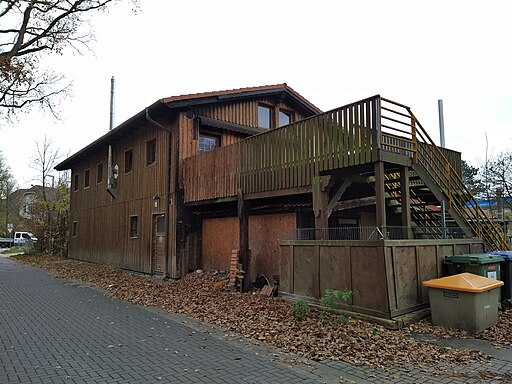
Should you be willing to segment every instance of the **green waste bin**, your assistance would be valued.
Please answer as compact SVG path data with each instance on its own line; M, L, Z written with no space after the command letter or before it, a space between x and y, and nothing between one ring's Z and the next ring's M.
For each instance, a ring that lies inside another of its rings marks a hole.
M499 289L503 284L503 282L469 273L464 273L455 275L426 281L422 283L425 286L429 287L429 298L433 324L451 327L477 333L497 323L498 311L498 297Z
M501 256L493 254L464 254L462 255L446 256L444 262L448 269L448 275L453 275L465 272L467 272L495 280L501 280L500 269L500 263L504 261Z

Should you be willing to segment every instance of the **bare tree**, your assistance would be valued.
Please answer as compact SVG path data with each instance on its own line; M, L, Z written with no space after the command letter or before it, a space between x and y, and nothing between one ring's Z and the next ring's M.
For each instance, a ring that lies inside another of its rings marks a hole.
M52 54L62 54L65 48L71 47L79 52L88 47L93 37L89 26L90 16L96 11L106 10L111 3L120 2L124 0L1 0L0 5L0 117L10 119L20 111L25 111L38 104L43 110L48 110L57 116L56 105L58 97L68 92L69 84L64 84L63 76L42 65L43 59ZM138 0L130 0L136 8Z
M5 224L4 230L6 230L9 219L9 196L14 190L16 186L15 180L4 158L0 152L0 200L3 200L4 204L0 208L0 218L1 216L0 224L3 228L4 224ZM1 230L0 233L4 233Z

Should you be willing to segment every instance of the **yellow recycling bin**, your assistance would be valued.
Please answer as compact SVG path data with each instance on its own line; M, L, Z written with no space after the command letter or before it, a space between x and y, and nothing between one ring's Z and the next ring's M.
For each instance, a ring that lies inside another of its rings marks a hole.
M470 273L461 273L461 274L425 281L423 285L429 287L429 297L432 315L432 321L434 325L441 325L469 331L473 333L477 333L497 323L499 292L499 288L505 283Z

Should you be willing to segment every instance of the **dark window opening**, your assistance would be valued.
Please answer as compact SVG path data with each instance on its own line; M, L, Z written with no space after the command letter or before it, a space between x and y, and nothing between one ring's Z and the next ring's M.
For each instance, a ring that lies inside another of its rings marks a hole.
M99 163L97 166L97 177L96 181L97 183L101 183L103 179L103 163Z
M74 183L73 189L75 192L79 190L79 175L77 174L74 175L74 180L73 185Z
M131 150L126 151L125 154L124 172L127 173L133 171L133 150L129 149Z
M77 223L75 220L72 224L72 237L76 237L77 235Z
M261 128L267 128L269 129L273 127L272 120L273 108L268 106L260 105L258 107L258 127Z
M219 147L220 145L220 137L218 136L201 133L200 132L199 141L199 152L207 152Z
M292 121L292 114L293 113L281 110L279 112L279 127L290 124Z
M130 232L129 237L132 238L137 238L138 232L138 216L130 216Z
M163 215L159 215L161 216L157 216L156 221L156 231L157 233L161 233L165 232L165 216Z
M156 138L152 140L148 141L146 147L146 155L147 165L150 165L156 163L156 149L157 151L156 144Z
M90 171L88 168L84 173L84 188L88 188L90 185Z

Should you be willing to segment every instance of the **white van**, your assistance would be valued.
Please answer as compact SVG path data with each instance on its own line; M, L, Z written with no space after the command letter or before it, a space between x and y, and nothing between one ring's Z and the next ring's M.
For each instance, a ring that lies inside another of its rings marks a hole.
M15 232L13 237L14 241L14 245L20 245L18 246L32 244L38 241L38 240L32 233L28 232Z

